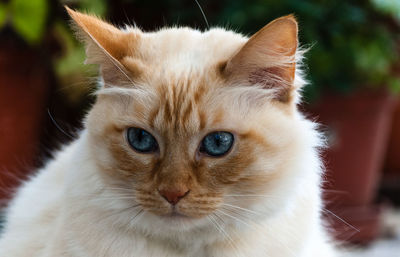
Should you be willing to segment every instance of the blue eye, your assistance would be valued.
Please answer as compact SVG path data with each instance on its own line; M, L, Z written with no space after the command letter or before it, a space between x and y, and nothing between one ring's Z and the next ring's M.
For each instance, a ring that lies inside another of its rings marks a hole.
M128 128L127 133L127 139L131 147L137 151L142 153L146 153L155 152L158 148L158 144L155 138L148 132L142 129L138 128Z
M234 137L231 133L227 132L214 132L205 136L201 143L200 150L200 152L203 152L211 156L219 157L225 154L230 150L232 146L234 141Z

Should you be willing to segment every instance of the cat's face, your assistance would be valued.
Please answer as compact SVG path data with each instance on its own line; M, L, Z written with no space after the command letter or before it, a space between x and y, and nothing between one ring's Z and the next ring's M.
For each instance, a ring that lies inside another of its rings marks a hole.
M154 33L144 33L136 29L128 29L123 32L94 18L70 11L71 15L87 38L89 61L100 64L105 85L98 91L98 99L89 115L87 124L94 158L107 187L121 189L127 199L127 205L135 205L152 219L169 224L182 223L185 228L222 218L233 222L247 217L272 215L276 211L284 207L297 178L296 166L304 151L308 128L298 118L295 110L296 86L294 56L297 46L297 24L292 17L282 18L267 26L249 40L235 33L217 29L204 33L186 28L162 30ZM265 49L259 47L265 44Z

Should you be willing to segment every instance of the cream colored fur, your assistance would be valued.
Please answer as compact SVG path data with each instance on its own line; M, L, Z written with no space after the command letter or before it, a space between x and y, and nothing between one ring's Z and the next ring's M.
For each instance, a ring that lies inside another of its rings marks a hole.
M168 86L173 87L168 78L180 79L181 74L200 74L216 59L235 54L248 39L241 35L221 29L213 29L204 33L186 28L175 28L144 34L145 40L141 46L143 58L157 58L152 70L148 70L135 89L104 87L98 92L100 98L87 118L86 126L77 140L58 153L56 157L21 187L8 207L6 228L0 239L0 257L148 257L233 257L332 257L336 256L321 219L322 206L321 199L321 165L318 154L321 141L314 124L306 119L294 108L285 108L283 103L273 102L273 91L256 87L249 89L244 85L229 89L218 88L207 93L206 118L211 120L214 114L221 110L226 113L216 126L241 132L253 130L264 137L273 150L257 157L249 170L256 176L272 176L274 182L261 187L264 191L258 195L251 195L252 188L228 187L222 200L223 204L237 204L241 214L233 212L222 216L223 222L212 215L188 221L161 218L149 212L139 212L128 209L135 201L126 197L126 189L116 179L110 182L104 174L102 167L114 162L105 143L93 135L100 132L103 120L114 119L121 123L134 122L142 116L146 116L147 108L157 102L160 96L157 91L145 87L161 80ZM304 82L298 70L293 84L296 89L301 87ZM195 149L199 138L186 141L190 149ZM136 103L143 104L145 110L134 112ZM196 128L196 119L192 118L189 124ZM124 95L135 101L123 101ZM161 120L156 121L156 125L163 126ZM106 98L115 94L117 98Z

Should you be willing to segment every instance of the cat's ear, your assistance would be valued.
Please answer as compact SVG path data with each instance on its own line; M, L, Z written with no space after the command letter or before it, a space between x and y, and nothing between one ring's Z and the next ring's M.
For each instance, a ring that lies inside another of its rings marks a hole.
M276 99L282 102L287 102L291 101L295 75L296 63L295 57L298 46L298 28L296 20L291 14L277 19L271 22L252 36L248 41L226 64L223 71L228 78L236 83L245 84L258 85L267 89L274 89Z
M136 69L132 69L123 64L127 58L132 57L134 53L135 46L140 38L140 33L131 31L129 32L123 31L110 24L105 22L97 17L85 14L72 10L66 6L65 7L73 21L73 25L78 38L86 45L86 54L87 56L86 63L91 64L96 64L100 65L100 70L106 86L109 85L115 85L122 86L128 84L132 84L132 80L139 71Z

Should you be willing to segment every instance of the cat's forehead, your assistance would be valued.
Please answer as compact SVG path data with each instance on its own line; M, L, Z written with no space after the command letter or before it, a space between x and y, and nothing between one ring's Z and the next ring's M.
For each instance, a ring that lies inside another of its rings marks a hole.
M186 28L165 28L155 32L147 33L143 33L138 41L136 52L143 61L156 67L159 66L168 69L200 68L229 58L243 46L248 39L239 34L219 28L215 28L205 32L185 27Z
M193 74L189 72L188 75L184 73L177 77L169 80L165 80L157 85L153 85L156 95L156 99L151 108L150 115L147 116L148 125L161 131L168 132L174 131L174 132L182 135L189 134L195 134L200 131L211 125L210 123L216 123L215 118L216 114L220 112L216 103L211 107L209 106L214 99L213 95L217 94L218 90L212 81L198 74Z
M194 133L220 121L221 117L221 109L216 101L220 88L224 83L218 73L218 64L227 60L240 49L247 39L239 34L221 29L214 29L204 32L188 28L169 28L154 32L141 34L139 42L135 47L134 57L131 63L135 64L139 60L145 67L141 70L139 80L144 90L152 92L153 98L151 102L144 102L141 108L147 109L146 120L147 125L161 131L169 131ZM130 63L125 63L128 68Z

